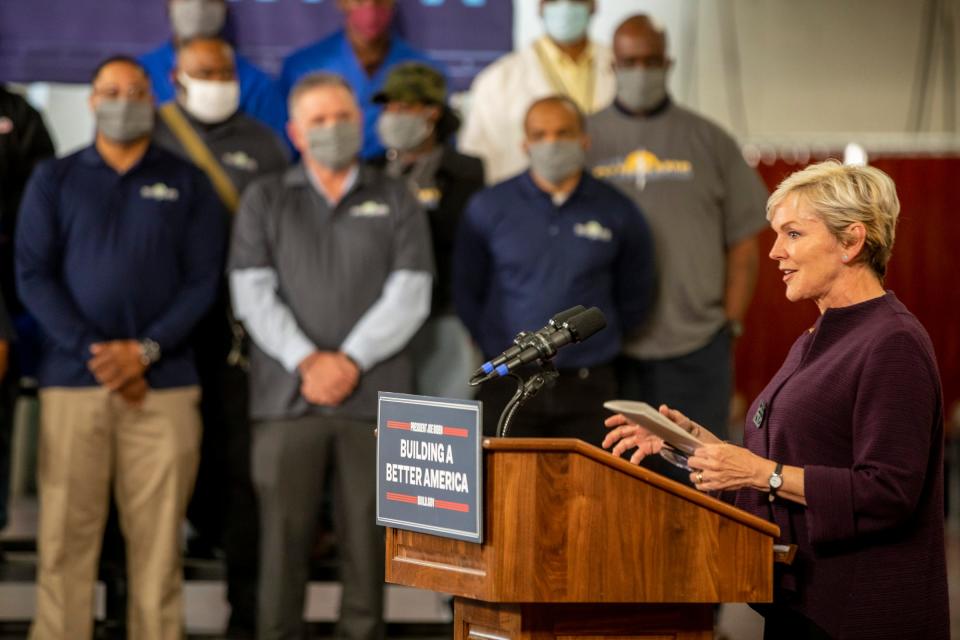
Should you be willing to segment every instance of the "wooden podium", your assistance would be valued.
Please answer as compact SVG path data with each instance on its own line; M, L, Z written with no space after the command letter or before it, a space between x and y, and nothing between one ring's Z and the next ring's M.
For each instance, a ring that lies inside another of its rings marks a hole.
M712 639L714 602L770 602L773 594L773 543L780 530L770 523L643 468L632 465L578 439L484 439L484 543L476 544L391 528L386 533L386 581L454 595L454 635L457 640L543 639L616 640L623 638Z

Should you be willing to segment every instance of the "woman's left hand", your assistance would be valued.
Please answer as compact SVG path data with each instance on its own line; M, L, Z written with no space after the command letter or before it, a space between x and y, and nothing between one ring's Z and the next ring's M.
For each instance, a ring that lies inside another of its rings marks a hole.
M766 480L770 474L768 470L764 476L765 469L773 463L754 454L745 448L730 444L724 443L703 446L697 449L694 455L688 458L688 464L693 470L689 476L697 490L708 491L728 490L749 487L760 489L766 488Z

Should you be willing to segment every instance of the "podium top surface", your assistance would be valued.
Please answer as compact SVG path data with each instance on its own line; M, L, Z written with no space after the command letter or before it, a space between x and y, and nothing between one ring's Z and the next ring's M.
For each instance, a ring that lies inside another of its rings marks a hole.
M599 464L619 471L666 492L686 500L757 531L775 538L781 534L777 525L735 507L729 504L642 467L632 464L582 440L566 438L512 438L483 438L483 448L488 452L516 452L527 451L576 453L591 459Z

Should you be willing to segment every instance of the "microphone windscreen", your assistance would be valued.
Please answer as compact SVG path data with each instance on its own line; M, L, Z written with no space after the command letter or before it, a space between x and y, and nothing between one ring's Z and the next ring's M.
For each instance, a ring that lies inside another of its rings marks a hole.
M567 320L565 327L571 332L574 342L581 342L606 327L606 320L604 315L598 307L593 307Z
M582 305L577 305L575 306L557 313L550 319L549 324L556 328L562 327L565 322L574 317L586 311L586 308Z

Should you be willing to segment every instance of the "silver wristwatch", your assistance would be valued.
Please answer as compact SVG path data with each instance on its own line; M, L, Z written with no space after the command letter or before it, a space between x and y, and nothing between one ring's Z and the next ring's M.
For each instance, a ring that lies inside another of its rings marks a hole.
M782 471L783 463L777 463L775 469L772 473L768 481L770 491L769 494L769 501L771 502L775 500L777 491L782 487L783 481Z
M157 362L161 357L161 350L159 345L156 341L146 338L139 341L140 349L140 360L143 365L147 367Z

